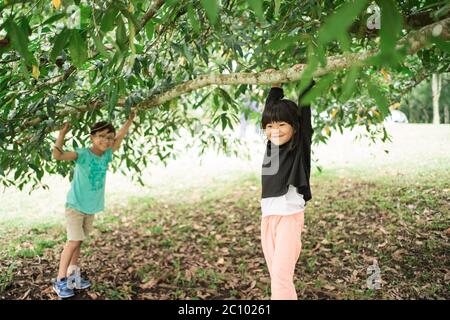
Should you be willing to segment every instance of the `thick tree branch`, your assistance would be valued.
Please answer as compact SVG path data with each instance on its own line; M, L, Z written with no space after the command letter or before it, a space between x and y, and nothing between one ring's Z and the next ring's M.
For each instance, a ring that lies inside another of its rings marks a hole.
M307 65L301 65L301 67L293 67L283 70L273 72L221 74L202 75L195 79L187 81L172 88L165 92L149 98L135 106L138 109L147 109L159 106L182 95L207 86L216 85L260 84L283 83L291 82L300 80ZM439 36L446 41L450 39L450 17L427 26L404 37L397 45L397 49L407 47L407 54L411 55L423 48L428 44L428 39L431 35L433 30L441 29ZM326 67L320 68L315 71L313 77L319 77L335 71L347 68L351 66L363 66L367 59L376 55L379 51L377 50L360 53L352 53L335 56L328 58ZM101 107L102 103L97 101L80 108L78 112L86 112ZM39 124L43 120L38 118L29 121L24 124L25 127ZM58 114L58 117L62 117L72 114L74 110L67 110Z
M280 83L284 83L301 80L303 71L307 65L303 65L302 69L292 67L281 71L266 73L244 73L212 75L205 75L183 83L163 93L150 98L137 105L137 109L144 109L158 106L191 91L212 85L260 84ZM426 46L428 37L431 35L433 29L442 26L442 30L440 36L445 40L450 40L450 17L427 26L401 40L396 48L399 49L406 46L408 55L412 55L422 48ZM326 67L317 69L314 74L314 77L320 77L326 74L355 65L362 65L367 58L377 55L377 50L374 51L335 56L328 58Z

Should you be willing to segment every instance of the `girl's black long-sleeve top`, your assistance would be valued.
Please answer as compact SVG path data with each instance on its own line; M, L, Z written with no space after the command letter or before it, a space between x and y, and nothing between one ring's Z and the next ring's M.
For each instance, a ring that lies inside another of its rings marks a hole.
M309 201L312 197L310 185L311 157L311 147L313 131L311 121L311 110L310 105L302 105L300 100L312 87L315 83L313 80L310 85L300 94L298 104L299 110L300 144L292 151L287 149L288 142L279 147L279 168L277 173L273 175L262 175L262 198L282 196L287 193L289 185L295 186L298 193L302 194L305 202ZM271 104L275 103L284 97L283 88L274 87L270 91L266 101L266 107ZM272 144L268 141L266 149L264 164L270 163L270 151Z

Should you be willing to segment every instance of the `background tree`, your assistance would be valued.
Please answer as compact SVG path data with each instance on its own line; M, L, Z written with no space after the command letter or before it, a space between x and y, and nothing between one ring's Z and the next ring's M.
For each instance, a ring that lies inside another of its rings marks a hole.
M124 151L113 165L114 169L126 167L137 173L156 158L164 161L173 154L173 142L179 135L188 135L204 149L213 146L226 152L238 152L227 129L237 123L241 112L258 121L259 114L246 107L246 101L262 102L269 82L287 83L288 96L294 96L312 77L319 78L317 86L305 99L312 102L314 109L315 143L326 141L332 130L364 125L370 135L384 139L388 137L381 121L389 114L389 105L401 100L402 95L433 73L448 71L450 4L446 1L375 1L380 9L380 29L368 29L368 21L376 25L378 11L367 12L370 1L270 1L248 0L150 1L136 0L102 1L39 0L35 1L3 0L0 4L0 179L4 186L16 185L20 188L29 183L39 187L44 173L67 175L70 171L70 164L53 162L51 158L51 147L54 142L53 132L66 120L72 123L72 135L66 145L71 148L87 143L87 126L100 119L108 119L119 124L134 107L138 110L138 125L124 143ZM263 71L273 66L280 71L268 74ZM302 68L294 68L294 64L303 64Z
M439 73L433 73L432 78L432 90L433 110L433 124L440 124L440 113L439 102L441 91L441 77Z
M434 114L433 107L433 96L431 80L431 79L426 79L416 86L408 93L403 96L400 105L400 110L406 114L410 123L432 123ZM448 113L450 105L450 98L449 73L440 74L441 80L441 90L439 100L439 116L443 121L440 123L449 123Z

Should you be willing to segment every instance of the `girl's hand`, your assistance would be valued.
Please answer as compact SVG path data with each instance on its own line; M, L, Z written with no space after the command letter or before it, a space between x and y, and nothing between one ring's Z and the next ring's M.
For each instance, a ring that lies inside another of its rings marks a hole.
M276 72L276 70L272 68L268 68L270 69L266 69L265 72L267 73L271 73ZM279 83L272 83L272 88L277 87L277 88L281 87L281 84Z

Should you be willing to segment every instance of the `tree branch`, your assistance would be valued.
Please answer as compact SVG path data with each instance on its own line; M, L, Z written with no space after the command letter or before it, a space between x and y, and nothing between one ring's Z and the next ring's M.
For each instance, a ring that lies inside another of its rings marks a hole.
M137 27L136 34L143 29L150 19L152 19L164 3L166 1L162 0L158 0L150 7L143 17L140 25L138 29Z
M155 107L189 92L211 85L259 84L284 83L301 80L303 71L307 65L302 65L301 72L296 68L292 67L284 70L268 73L263 72L259 73L244 73L212 75L204 75L192 80L183 83L165 92L150 98L137 105L136 108L143 109ZM442 25L442 30L441 35L444 40L450 40L450 17L427 26L414 33L407 36L398 43L397 49L407 46L407 51L408 55L412 55L422 48L426 46L428 37L437 25ZM346 54L335 56L328 58L326 67L317 69L313 77L320 77L331 72L341 69L347 68L354 65L363 65L364 61L370 57L375 56L378 52L375 50L367 52Z
M299 67L293 67L283 70L273 72L222 74L203 75L175 86L167 91L147 99L135 106L136 109L147 109L156 107L191 91L212 85L264 84L279 83L286 83L300 80L306 67L306 63ZM443 28L439 36L444 40L450 40L450 17L427 26L415 32L411 33L398 42L397 49L407 47L407 54L411 55L423 48L428 44L428 39L431 35L433 28L439 25ZM314 72L314 77L320 77L332 72L352 66L363 66L367 59L376 55L379 50L374 50L366 52L339 55L328 58L326 66L318 69ZM102 103L96 102L80 108L81 112L85 112L101 107ZM25 123L21 128L39 124L43 119L37 118ZM67 110L58 114L58 118L72 114L73 110Z

